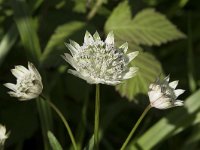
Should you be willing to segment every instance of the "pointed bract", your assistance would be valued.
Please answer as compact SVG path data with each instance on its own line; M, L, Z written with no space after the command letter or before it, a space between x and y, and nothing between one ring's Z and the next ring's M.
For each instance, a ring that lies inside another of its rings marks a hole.
M21 71L23 73L27 73L28 71L28 69L23 66L19 65L20 66L15 66L15 69Z
M71 45L67 43L65 43L66 46L70 51L73 56L77 53L77 50Z
M124 53L126 53L128 49L128 43L126 41L124 44L119 47L119 48L123 50Z
M101 41L101 39L97 31L96 31L94 35L93 35L95 42L100 41Z
M18 90L17 89L16 85L11 83L8 83L4 84L4 86L14 91Z
M138 51L137 51L133 52L132 52L128 54L128 57L130 63L139 53Z
M16 69L11 69L12 74L17 78L19 78L23 77L23 74L25 74L21 71L15 68Z
M93 44L94 42L93 36L87 31L86 31L84 39L84 43L89 44Z
M174 90L176 88L178 84L178 80L174 81L169 83L170 88L171 86Z
M140 70L136 67L130 67L129 71L123 76L123 79L129 79L135 76L137 71Z
M106 44L109 45L114 45L114 35L112 31L107 35L107 37L105 41Z
M75 68L76 68L76 63L71 55L67 53L63 53L65 54L62 56L61 56L64 60L65 58L65 61L69 63L69 64Z
M80 50L81 48L79 44L77 42L70 40L70 43L75 49Z
M174 91L176 96L177 97L185 92L186 91L181 89L177 89Z

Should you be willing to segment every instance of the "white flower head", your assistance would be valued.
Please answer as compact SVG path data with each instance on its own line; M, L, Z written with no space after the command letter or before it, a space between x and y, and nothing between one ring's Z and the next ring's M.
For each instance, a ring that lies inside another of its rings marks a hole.
M91 84L97 84L101 83L102 84L115 85L121 83L121 81L131 78L136 74L138 68L134 67L129 67L128 64L138 55L138 51L127 54L126 53L128 49L128 43L124 43L123 45L118 48L115 46L114 39L114 35L111 31L107 36L106 40L102 41L97 31L93 36L88 32L86 31L83 45L81 46L74 41L70 41L70 44L66 44L72 55L65 53L63 57L69 64L75 68L75 70L69 69L68 72L76 76L85 80Z
M3 147L5 142L9 135L9 133L6 133L6 129L5 126L4 126L0 124L0 148Z
M20 101L28 100L36 98L41 94L43 87L41 76L36 68L32 63L28 62L28 69L21 65L15 66L15 69L11 69L12 74L17 78L17 84L7 83L3 85L10 89L13 91L9 91L8 94L13 97L17 97Z
M150 100L150 105L153 107L160 109L166 109L177 106L183 106L183 101L179 100L176 100L179 95L183 94L185 90L179 89L174 90L177 87L178 83L178 81L174 81L169 83L169 76L168 76L162 80L160 79L159 79L154 83L150 84L149 89L148 95Z

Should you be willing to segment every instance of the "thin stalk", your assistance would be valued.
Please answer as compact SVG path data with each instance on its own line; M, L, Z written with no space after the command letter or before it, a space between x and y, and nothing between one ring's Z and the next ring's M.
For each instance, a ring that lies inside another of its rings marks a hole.
M45 101L46 99L46 101L51 107L58 115L62 121L65 126L67 130L73 146L74 148L74 150L77 150L77 145L75 141L75 139L72 132L70 127L67 121L63 115L60 111L52 102L48 100L42 95L40 95Z
M50 148L50 146L48 142L47 131L52 129L52 127L51 112L49 107L43 100L42 102L40 98L39 97L36 101L36 103L39 114L40 121L41 125L43 138L44 144L44 150L49 150Z
M142 114L132 129L125 141L120 149L120 150L124 150L131 138L136 130L143 119L146 115L149 110L150 110L151 106L152 105L148 105L145 110L144 110Z
M98 83L96 86L96 91L95 106L95 113L94 128L94 140L95 150L96 150L100 149L98 148L99 144L99 120L100 106L100 86Z

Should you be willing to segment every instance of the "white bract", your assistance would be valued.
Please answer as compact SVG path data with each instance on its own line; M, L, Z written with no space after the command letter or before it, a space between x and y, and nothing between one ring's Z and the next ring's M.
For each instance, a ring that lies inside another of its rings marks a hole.
M178 82L179 81L174 81L169 83L169 76L168 76L162 80L158 79L155 83L150 84L149 89L148 95L150 100L150 105L153 107L160 109L166 109L177 106L183 106L183 101L179 100L176 100L178 96L182 94L186 90L178 89L175 90L176 86L177 88Z
M93 36L87 31L86 32L83 45L81 46L74 41L70 41L70 44L66 44L72 55L65 53L63 57L69 64L75 68L75 70L69 69L68 72L76 76L85 80L91 84L97 84L101 83L102 84L115 85L121 83L121 81L131 78L136 74L138 68L134 67L129 67L128 64L138 55L138 51L127 54L126 53L128 49L128 43L124 43L123 45L118 48L115 47L114 40L114 35L111 31L107 36L106 40L102 41L97 31Z
M12 74L17 78L17 84L7 83L3 85L10 89L13 91L9 91L8 94L13 97L17 97L18 99L23 101L24 100L28 100L36 98L41 94L43 88L42 81L41 77L38 71L32 63L28 62L28 69L21 65L15 66L15 69L11 69Z
M5 126L4 126L0 124L0 148L3 147L4 144L6 139L8 138L8 134L6 134L6 130Z

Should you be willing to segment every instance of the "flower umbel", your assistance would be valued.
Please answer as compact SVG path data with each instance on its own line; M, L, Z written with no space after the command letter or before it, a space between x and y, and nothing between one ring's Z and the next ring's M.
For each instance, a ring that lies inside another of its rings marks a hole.
M126 53L128 49L128 43L124 43L123 45L118 48L115 47L114 40L114 35L111 31L107 36L106 40L102 41L97 31L93 36L87 31L86 32L83 45L81 46L74 41L70 41L70 44L66 44L72 55L65 53L63 57L69 64L75 68L75 70L69 69L68 72L76 76L85 80L91 84L97 84L101 83L102 84L115 85L121 83L122 80L128 79L134 76L139 68L133 67L129 67L128 64L138 55L138 51L127 54Z
M4 146L5 140L8 138L9 134L6 134L6 130L5 126L4 126L0 124L0 149Z
M11 69L12 74L17 78L17 84L7 83L3 85L10 89L13 91L9 91L8 94L13 97L17 97L18 99L22 101L27 100L33 99L37 97L41 94L43 87L42 80L40 75L38 71L32 63L28 62L28 69L21 65L15 66L15 69Z
M153 107L160 109L166 109L177 106L183 106L183 101L179 100L176 100L179 95L183 94L185 90L179 89L174 90L177 87L178 83L178 81L174 81L169 83L169 76L168 76L162 80L160 79L159 79L154 83L150 84L149 89L148 95L150 100L150 105Z

